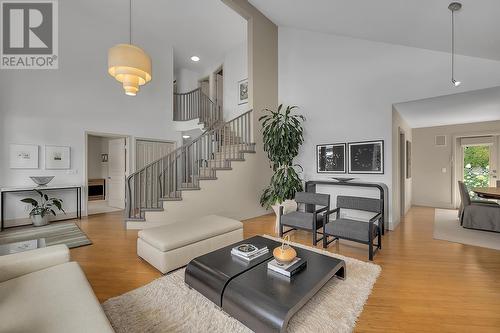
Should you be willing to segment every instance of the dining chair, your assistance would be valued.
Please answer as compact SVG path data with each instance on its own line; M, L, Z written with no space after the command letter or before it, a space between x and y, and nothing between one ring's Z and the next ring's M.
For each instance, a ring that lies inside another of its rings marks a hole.
M460 195L461 199L461 203L459 209L459 217L461 225L463 225L463 220L464 210L466 206L473 205L489 205L496 206L500 207L496 202L485 200L474 200L470 198L469 192L464 182L460 181L458 181Z

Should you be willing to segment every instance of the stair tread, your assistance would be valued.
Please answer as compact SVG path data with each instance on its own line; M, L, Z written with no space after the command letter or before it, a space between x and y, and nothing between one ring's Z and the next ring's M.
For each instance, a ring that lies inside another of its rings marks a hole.
M158 199L161 201L182 201L182 197L164 197L162 198Z

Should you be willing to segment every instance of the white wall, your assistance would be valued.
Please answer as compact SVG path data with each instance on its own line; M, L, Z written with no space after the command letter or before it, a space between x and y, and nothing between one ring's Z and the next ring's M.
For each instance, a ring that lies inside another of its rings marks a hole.
M223 65L223 110L224 120L228 121L244 113L250 109L249 103L238 105L238 81L248 78L248 58L247 43L246 41L237 47L228 51L220 61L209 65L201 71L201 74L185 69L179 69L175 79L181 84L177 92L186 92L197 87L198 80L205 77L209 76L211 93L209 97L213 99L213 95L215 90L215 78L213 72ZM197 86L191 88L194 81Z
M56 175L54 183L65 183L84 184L85 131L124 134L135 136L180 141L180 134L173 131L171 117L172 111L173 53L169 41L162 38L161 27L152 27L156 30L148 31L147 17L139 7L134 22L134 41L148 52L153 62L153 80L142 88L136 97L126 96L120 84L107 74L107 50L114 45L128 40L128 6L118 0L107 1L105 6L98 0L87 0L84 5L78 0L59 1L60 62L58 70L3 70L0 74L0 107L2 118L0 125L0 156L6 156L10 143L71 145L71 170L43 170L43 147L40 151L40 170L9 170L7 158L2 158L0 162L0 185L14 185L31 184L28 175ZM89 1L95 2L91 7Z
M406 177L406 154L408 153L406 149L406 141L412 142L412 129L408 124L401 116L397 110L393 108L392 123L393 123L392 134L393 141L392 142L392 182L393 186L392 207L393 216L400 216L401 212L401 205L404 204L404 213L406 214L411 207L412 203L412 195L413 175L409 178ZM404 169L401 173L400 164L400 160L401 156L400 151L400 133L403 133L405 137L405 142L403 147L404 151L403 157ZM404 203L401 203L401 178L402 174L404 178Z
M446 53L369 41L288 28L279 28L279 94L280 102L300 106L300 112L306 116L305 129L305 141L297 160L305 169L304 175L305 180L326 178L330 176L316 174L315 145L322 143L343 142L379 139L385 140L385 175L354 175L357 178L368 181L380 181L386 183L392 192L392 104L399 102L449 94L467 90L496 86L500 84L500 62L470 57L456 56L456 69L464 85L457 89L451 86L449 76L450 56ZM394 228L400 220L390 212L390 227ZM368 191L366 195L374 195Z
M201 77L200 73L184 68L179 68L175 74L175 78L177 85L177 93L186 93L195 89L198 87L198 81Z
M231 120L249 110L249 103L238 105L238 97L239 93L238 88L238 81L248 78L247 44L245 43L227 53L224 59L224 74L223 89L224 89L223 108L224 120Z
M471 136L491 135L500 133L500 121L487 122L420 128L413 129L413 204L415 205L445 208L454 208L453 202L454 196L455 179L454 175L455 147L454 143L458 137ZM446 146L435 146L435 135L445 135L447 142ZM458 175L461 170L456 170Z

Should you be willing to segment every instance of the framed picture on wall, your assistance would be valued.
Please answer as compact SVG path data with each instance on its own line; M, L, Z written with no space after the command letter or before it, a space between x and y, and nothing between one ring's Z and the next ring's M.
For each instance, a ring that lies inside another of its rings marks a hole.
M248 103L248 96L249 98L248 89L248 79L243 79L238 82L238 105L240 105Z
M411 178L411 155L411 142L407 140L406 143L406 178L409 179Z
M40 146L36 145L14 144L10 144L10 168L15 169L38 169L39 165L38 162L39 158L38 153L39 147Z
M356 174L384 174L384 140L377 140L375 141L354 142L348 143L349 173Z
M337 143L335 144L324 144L316 146L316 151L317 173L346 173L346 143Z
M45 169L70 169L70 146L57 146L45 145Z

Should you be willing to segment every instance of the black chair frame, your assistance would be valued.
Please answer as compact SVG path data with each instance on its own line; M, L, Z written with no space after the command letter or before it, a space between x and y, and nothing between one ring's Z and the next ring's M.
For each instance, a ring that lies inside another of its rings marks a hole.
M325 224L328 220L328 214L329 206L324 206L324 207L313 212L313 221L312 230L313 236L312 242L315 247L319 241L324 240L324 234L318 231L318 229ZM301 230L312 231L308 228L302 228L295 226L289 226L285 224L282 224L282 220L281 218L283 215L283 206L279 206L279 237L283 237L283 235L291 231L299 229ZM318 226L318 214L323 213L321 212L325 212L322 218L323 219L322 224L319 228ZM292 228L291 229L284 231L284 226ZM318 239L317 234L323 235ZM297 205L297 211L299 211L299 205Z

